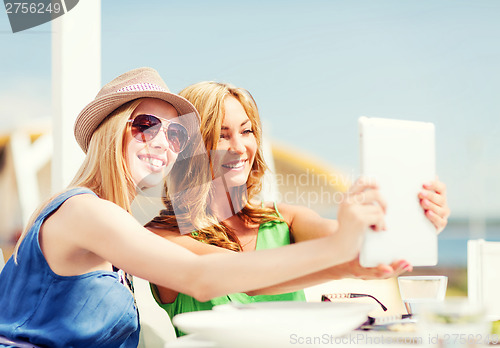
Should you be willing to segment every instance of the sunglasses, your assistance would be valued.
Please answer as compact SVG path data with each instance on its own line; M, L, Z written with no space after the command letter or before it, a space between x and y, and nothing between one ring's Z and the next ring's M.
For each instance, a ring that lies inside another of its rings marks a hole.
M381 306L384 311L387 311L387 307L383 305L380 301L373 296L368 294L350 293L339 293L335 294L326 294L322 295L321 301L324 302L332 302L333 299L349 298L353 298L368 297L373 299Z
M137 141L145 143L154 139L162 129L173 152L178 154L185 148L190 137L189 137L187 129L182 125L178 123L167 121L168 125L164 126L161 119L156 116L148 114L139 114L134 119L130 119L126 122L131 123L131 134Z

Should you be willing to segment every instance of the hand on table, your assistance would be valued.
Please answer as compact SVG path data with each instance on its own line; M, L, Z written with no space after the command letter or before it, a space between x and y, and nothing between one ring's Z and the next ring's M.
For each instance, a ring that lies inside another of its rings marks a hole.
M446 185L437 179L436 180L423 185L423 189L418 196L422 207L426 216L434 225L436 228L438 234L444 229L447 224L450 213L450 210L448 206L446 195Z

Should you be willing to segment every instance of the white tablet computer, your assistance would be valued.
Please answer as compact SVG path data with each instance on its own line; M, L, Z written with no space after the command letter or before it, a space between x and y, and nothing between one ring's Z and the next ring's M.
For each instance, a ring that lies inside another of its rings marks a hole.
M360 255L360 264L365 267L374 267L381 263L389 264L395 260L405 259L414 266L432 266L437 264L437 236L435 226L427 219L419 202L418 194L422 189L422 184L435 180L435 129L432 123L375 118L361 117L359 121L359 132L361 156L361 174L366 177L373 178L378 182L381 193L387 202L386 222L387 230L376 232L372 230L367 231Z

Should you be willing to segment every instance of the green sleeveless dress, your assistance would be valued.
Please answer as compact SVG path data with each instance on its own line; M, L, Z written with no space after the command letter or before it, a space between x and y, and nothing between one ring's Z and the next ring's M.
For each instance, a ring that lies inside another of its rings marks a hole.
M195 311L205 310L209 310L218 305L227 304L232 302L245 303L276 301L305 301L305 295L303 290L294 292L275 295L262 295L250 296L244 293L236 293L224 296L218 297L206 302L200 302L192 297L182 293L179 293L174 303L162 304L156 286L151 284L152 293L159 306L167 312L171 319L178 314ZM290 244L290 232L288 226L285 222L275 221L260 224L256 244L256 250L270 249L279 247ZM178 337L186 334L177 328L174 328ZM278 211L278 215L281 216Z

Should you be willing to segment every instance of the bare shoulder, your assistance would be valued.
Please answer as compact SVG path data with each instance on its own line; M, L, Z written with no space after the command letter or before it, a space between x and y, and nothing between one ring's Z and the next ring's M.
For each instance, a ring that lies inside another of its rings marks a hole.
M274 211L275 207L276 207L279 213L283 215L283 211L287 211L287 206L289 206L289 205L281 203L276 203L272 201L265 201L265 202L258 200L251 200L250 203L255 207L259 207L257 208L263 207L269 209L273 209Z
M110 232L123 226L129 226L140 225L128 212L112 202L98 197L92 194L78 194L67 199L47 221L45 224L56 230L69 229L73 231L81 231L88 235L92 235L106 231ZM72 233L71 235L77 236L78 234Z
M99 208L107 206L117 206L117 205L107 200L99 198L99 197L89 192L90 193L83 193L72 196L67 199L60 207L67 210L78 209L83 207L90 208L94 207L98 204Z
M102 222L105 216L109 218L109 210L119 209L119 207L90 193L81 193L68 198L49 216L45 220L40 229L39 241L43 253L52 270L58 274L69 276L81 274L93 269L99 264L100 269L107 269L102 265L103 260L89 251L90 241L101 241L102 231L110 230L108 225L102 229ZM99 218L98 214L102 214L103 218Z
M282 203L277 204L277 208L280 213L287 222L291 222L298 217L305 216L319 217L319 215L313 210L307 207L303 206Z
M89 220L93 220L101 216L105 217L108 213L113 215L123 213L127 214L125 210L112 202L100 198L93 194L85 193L73 196L67 199L57 210L58 214L61 218L65 217L75 223L81 219Z
M285 220L289 224L291 232L296 242L298 242L323 237L331 234L335 232L337 228L337 222L334 220L323 218L316 212L308 207L295 205L283 204L278 204L278 209Z
M103 200L99 198L93 194L89 193L83 193L81 194L75 195L68 198L56 209L50 218L50 220L59 220L59 222L63 222L65 220L73 220L76 216L80 215L84 215L94 210L96 205L101 205Z

